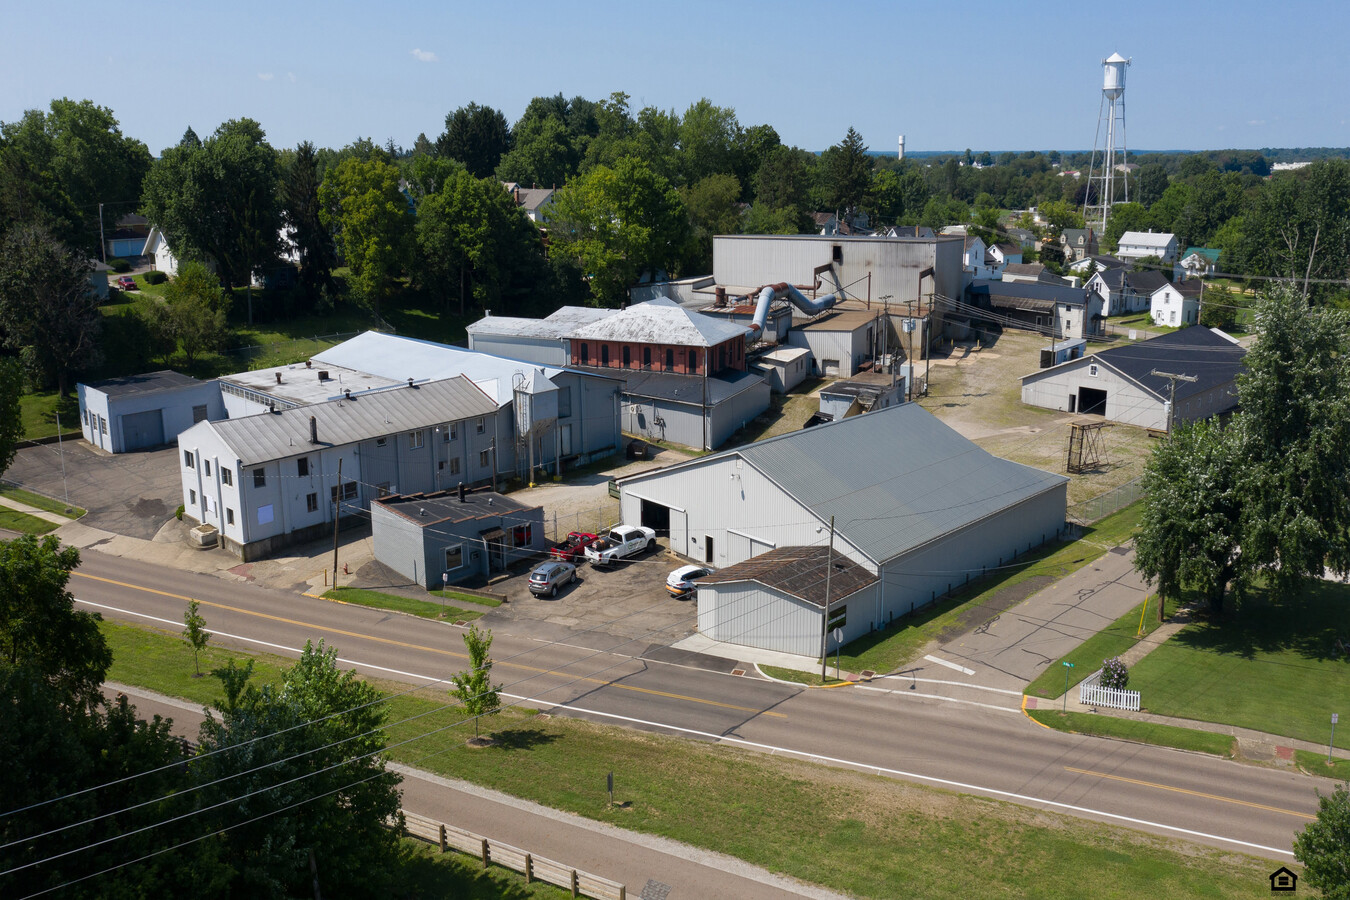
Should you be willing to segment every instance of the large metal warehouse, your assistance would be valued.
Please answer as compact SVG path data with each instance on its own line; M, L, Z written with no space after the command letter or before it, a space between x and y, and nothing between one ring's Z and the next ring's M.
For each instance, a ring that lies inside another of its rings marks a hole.
M806 655L818 655L824 605L824 564L800 549L829 547L832 518L836 567L852 571L846 613L831 609L831 625L843 631L843 643L881 627L1061 533L1064 526L1068 479L992 456L915 404L908 403L618 480L623 522L650 526L669 537L671 550L720 568L719 576L701 581L698 595L700 631L716 640ZM738 565L778 550L820 575L814 587L809 576L788 579Z
M1231 337L1218 330L1193 326L1131 345L1112 348L1032 373L1022 378L1022 401L1027 404L1074 413L1098 415L1119 423L1159 430L1167 430L1173 383L1155 372L1186 376L1175 383L1175 411L1172 418L1178 421L1198 420L1231 410L1238 404L1236 379L1242 368L1245 350Z

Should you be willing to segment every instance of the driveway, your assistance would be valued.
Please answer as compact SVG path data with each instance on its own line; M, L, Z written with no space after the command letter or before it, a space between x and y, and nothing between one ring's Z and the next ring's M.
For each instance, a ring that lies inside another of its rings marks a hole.
M57 444L28 446L18 451L12 464L4 473L5 480L29 490L63 500L68 492L70 502L90 512L81 521L87 525L117 534L148 540L152 540L181 503L182 488L177 463L177 448L172 446L160 450L111 455L94 450L85 441L76 439Z

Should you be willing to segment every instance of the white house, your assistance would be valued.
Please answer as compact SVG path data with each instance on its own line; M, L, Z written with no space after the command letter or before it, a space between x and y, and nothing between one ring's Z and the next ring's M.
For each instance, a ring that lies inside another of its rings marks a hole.
M1196 278L1214 276L1221 253L1219 249L1200 247L1188 247L1182 254L1177 266L1177 278Z
M1009 264L1021 264L1023 260L1023 253L1020 245L1012 243L996 243L988 246L988 252L1000 269L1000 271Z
M966 281L989 279L1000 277L1002 269L992 257L986 244L977 236L966 235L964 239L963 262L963 270L967 273Z
M1115 316L1149 310L1152 294L1167 282L1166 276L1159 272L1150 270L1137 272L1122 268L1096 272L1087 283L1087 289L1102 299L1104 316Z
M1203 281L1195 279L1172 283L1164 283L1151 294L1150 315L1154 325L1167 326L1197 325Z
M171 277L176 277L178 270L178 261L176 257L171 251L165 238L158 226L152 226L140 254L152 258L152 267L165 273Z
M1143 232L1127 231L1122 234L1118 241L1118 247L1115 255L1123 260L1132 261L1147 257L1157 257L1165 264L1170 264L1176 261L1178 248L1175 235L1168 233Z

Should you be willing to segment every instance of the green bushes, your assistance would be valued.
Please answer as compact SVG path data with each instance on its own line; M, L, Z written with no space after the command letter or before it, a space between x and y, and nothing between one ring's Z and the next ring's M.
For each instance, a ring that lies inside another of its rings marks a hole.
M117 257L107 260L107 264L113 272L120 274L129 273L132 267L129 261L125 259Z
M167 283L168 277L164 272L156 270L144 272L142 276L145 282L150 285L157 285Z

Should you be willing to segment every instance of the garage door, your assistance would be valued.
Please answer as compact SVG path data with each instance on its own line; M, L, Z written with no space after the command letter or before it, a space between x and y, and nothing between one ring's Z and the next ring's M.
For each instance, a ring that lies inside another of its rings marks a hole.
M163 425L162 411L158 409L120 416L124 452L160 446L165 443Z

